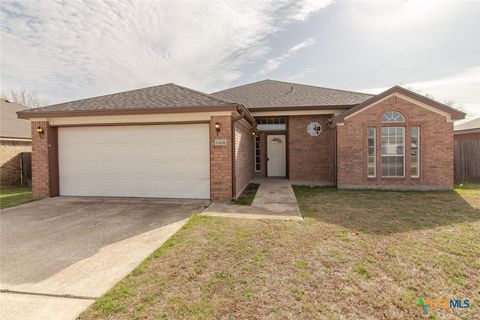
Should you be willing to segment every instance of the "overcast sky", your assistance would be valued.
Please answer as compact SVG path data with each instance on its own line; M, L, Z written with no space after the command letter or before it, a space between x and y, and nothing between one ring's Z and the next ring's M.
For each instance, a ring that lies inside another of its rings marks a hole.
M440 102L452 101L471 116L480 117L480 2L432 2L413 1L381 2L311 1L179 2L139 1L11 1L1 0L1 88L25 87L34 90L50 104L171 82L208 92L269 78L336 88L376 93L397 84L433 95Z

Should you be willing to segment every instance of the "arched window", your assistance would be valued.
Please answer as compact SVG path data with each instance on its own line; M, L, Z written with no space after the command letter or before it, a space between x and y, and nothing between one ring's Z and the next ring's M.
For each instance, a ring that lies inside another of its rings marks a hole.
M383 117L382 122L404 122L405 120L404 116L400 113L395 111L391 111L386 113L385 113Z

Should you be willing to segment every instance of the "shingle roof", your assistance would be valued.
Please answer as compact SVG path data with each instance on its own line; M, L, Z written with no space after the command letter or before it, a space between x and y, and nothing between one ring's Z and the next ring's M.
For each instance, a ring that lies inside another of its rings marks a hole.
M471 120L458 125L455 125L454 130L455 131L460 131L469 130L480 129L480 118L476 118L476 119Z
M368 94L320 87L308 85L272 80L265 80L232 88L212 93L213 96L245 105L248 109L257 108L287 107L300 106L347 106L356 105L362 103L374 95Z
M0 99L0 138L8 138L31 139L31 131L30 122L22 119L17 118L16 112L26 109L26 107L17 103L9 102L4 99Z
M224 101L216 97L171 83L161 85L117 93L52 105L45 107L30 109L22 114L27 113L31 115L37 113L64 112L87 111L110 111L115 110L117 111L128 110L172 108L193 107L232 106L235 104Z

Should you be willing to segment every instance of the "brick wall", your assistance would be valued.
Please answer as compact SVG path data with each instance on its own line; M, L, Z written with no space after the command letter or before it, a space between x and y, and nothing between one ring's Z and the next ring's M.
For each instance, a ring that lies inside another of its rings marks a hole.
M236 196L240 195L242 191L248 184L254 176L254 138L252 135L252 127L244 120L236 122L235 135L235 174Z
M393 96L346 120L343 125L337 126L337 150L338 179L337 183L339 188L363 187L384 188L442 189L451 189L453 185L453 123L447 121L444 116L415 105L398 97ZM380 122L386 111L397 111L402 113L406 119L405 123L393 124L391 126L405 126L405 178L381 178L381 147L380 128L387 125ZM410 126L420 126L420 178L410 177ZM367 133L368 127L376 127L376 178L367 178Z
M232 130L231 128L232 116L212 116L210 120L210 155L211 199L214 200L226 200L232 198ZM215 139L226 139L226 146L215 146ZM221 126L221 131L217 134L215 127L215 123L219 122Z
M331 116L329 115L309 115L307 116L290 116L288 119L289 163L289 178L292 180L312 180L332 184L334 183L334 130L324 125ZM318 122L322 125L323 131L319 136L314 137L309 135L307 131L307 126L312 122Z
M57 154L57 147L56 143L57 139L57 128L53 127L50 127L47 121L33 121L31 125L32 131L32 191L33 197L43 197L58 196L58 173ZM39 135L36 131L37 127L43 128L45 134Z
M31 142L27 141L0 141L0 164L1 168L0 173L0 185L5 186L17 186L21 185L21 152L31 152Z
M460 134L455 134L454 136L454 140L457 141L474 140L480 140L480 132L476 133L472 133Z

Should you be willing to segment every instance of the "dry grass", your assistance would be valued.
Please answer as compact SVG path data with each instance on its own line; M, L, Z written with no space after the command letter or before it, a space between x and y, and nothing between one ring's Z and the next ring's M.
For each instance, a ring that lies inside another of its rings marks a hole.
M480 287L480 209L480 188L458 189L454 192L412 192L338 191L334 189L296 187L296 193L306 222L257 221L203 217L193 217L188 224L133 272L83 314L80 319L473 319L479 315ZM455 298L470 299L472 308L461 310L431 309L426 316L415 304L419 297L426 299Z

